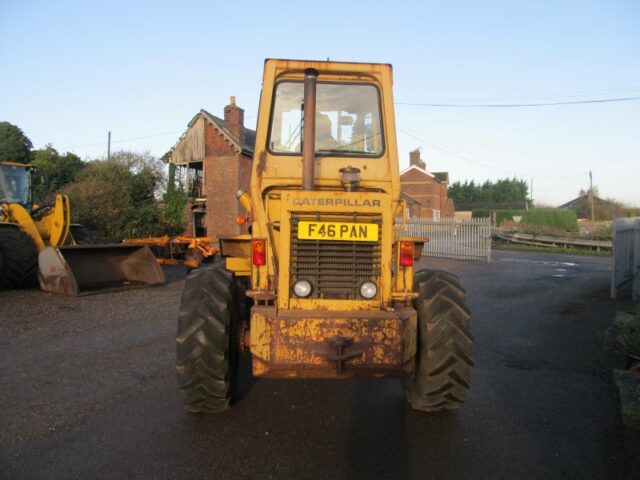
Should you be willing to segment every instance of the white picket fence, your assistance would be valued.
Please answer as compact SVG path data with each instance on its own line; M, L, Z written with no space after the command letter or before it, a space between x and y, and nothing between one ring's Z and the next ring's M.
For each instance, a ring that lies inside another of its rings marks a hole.
M613 232L613 264L611 284L611 298L616 298L621 287L627 284L631 284L632 299L636 302L640 297L640 217L622 218L614 219L612 226Z
M471 260L478 260L491 261L491 243L492 235L490 218L476 218L467 220L449 219L434 220L429 218L409 218L404 228L397 231L397 236L417 238L429 238L428 242L424 244L423 256L428 256L454 259Z

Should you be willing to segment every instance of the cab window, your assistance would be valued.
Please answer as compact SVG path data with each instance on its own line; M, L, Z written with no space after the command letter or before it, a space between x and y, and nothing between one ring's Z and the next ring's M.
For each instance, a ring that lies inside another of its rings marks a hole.
M315 143L316 153L321 154L355 156L378 156L383 153L384 145L381 125L379 93L375 86L364 84L350 84L318 83L316 95L316 126ZM274 104L269 137L269 150L276 154L301 154L304 124L303 82L281 82L276 87Z

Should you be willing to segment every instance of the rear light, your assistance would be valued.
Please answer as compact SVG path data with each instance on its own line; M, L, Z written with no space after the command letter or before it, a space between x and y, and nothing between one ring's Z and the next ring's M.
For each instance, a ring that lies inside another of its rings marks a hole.
M257 266L261 266L266 264L266 243L265 239L254 239L251 244L252 248L252 261L253 265Z
M241 215L236 217L236 223L239 225L243 225L247 223L247 220L245 216L241 216Z
M400 256L399 260L400 266L405 267L412 266L414 261L414 242L407 242L401 241L399 247Z

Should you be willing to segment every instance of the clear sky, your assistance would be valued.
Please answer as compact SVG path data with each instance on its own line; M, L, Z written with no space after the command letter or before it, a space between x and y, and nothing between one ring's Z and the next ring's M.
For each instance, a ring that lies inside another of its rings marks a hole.
M235 95L250 128L255 126L263 62L268 57L393 63L395 102L472 104L541 103L640 96L640 1L402 2L351 1L284 2L196 1L27 1L0 0L0 119L19 125L38 148L50 142L60 151L72 151L87 159L105 156L107 131L112 131L113 149L149 150L158 157L168 150L200 107L220 116L231 95ZM401 168L408 164L408 151L419 146L430 171L449 171L452 181L496 179L514 175L533 183L534 199L554 206L574 198L580 189L588 187L588 170L592 170L600 195L640 206L640 101L523 108L444 108L396 105Z

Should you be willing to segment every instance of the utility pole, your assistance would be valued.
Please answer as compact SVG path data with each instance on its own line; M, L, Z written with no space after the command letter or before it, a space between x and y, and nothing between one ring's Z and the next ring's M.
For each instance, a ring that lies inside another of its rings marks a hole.
M591 221L595 223L595 218L594 197L593 188L592 175L592 171L589 171L590 183L589 195L591 210Z
M530 200L531 206L533 209L533 177L531 177L530 180Z
M111 142L111 133L109 130L108 135L108 145L107 156L107 160L110 160Z

